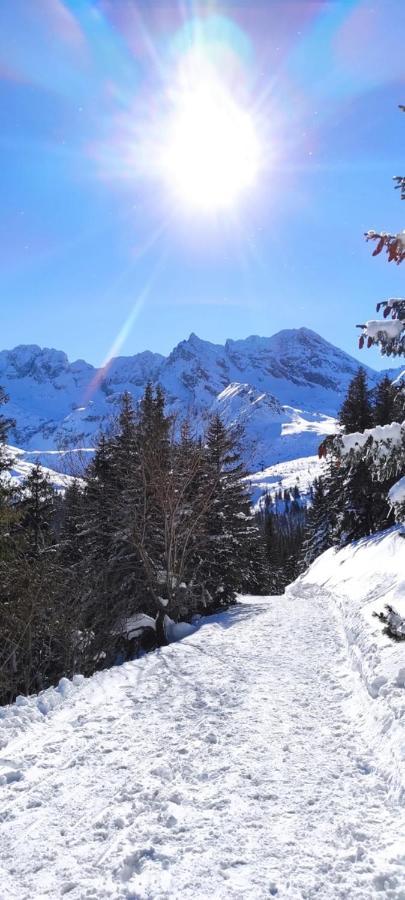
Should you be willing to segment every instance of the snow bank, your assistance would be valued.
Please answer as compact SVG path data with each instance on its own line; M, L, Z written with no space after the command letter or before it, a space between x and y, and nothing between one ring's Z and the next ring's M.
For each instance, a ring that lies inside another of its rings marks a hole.
M338 551L332 548L320 556L289 590L298 596L318 590L332 598L341 617L353 667L358 671L365 687L371 704L374 723L374 737L383 744L388 744L397 769L392 772L392 764L387 755L387 767L397 787L399 782L405 792L405 643L396 643L383 632L383 625L372 613L384 611L385 604L391 604L401 616L405 618L405 541L402 528L397 527L364 539Z
M173 623L170 619L170 623L168 627L166 627L166 632L167 638L170 643L178 641L183 639L195 633L197 626L186 622Z
M12 738L24 731L32 723L41 722L51 712L59 708L65 700L79 690L86 680L83 675L77 674L71 680L67 678L61 678L57 687L50 687L38 694L27 697L21 695L17 697L15 703L0 708L0 749L4 748Z
M19 695L13 704L0 707L0 750L8 745L10 740L26 730L30 724L40 723L52 713L60 708L68 697L73 699L74 694L85 684L94 685L108 675L111 670L104 670L95 673L91 678L86 678L80 674L75 674L71 680L65 677L61 678L57 686L47 688L38 694L27 696ZM166 637L169 643L175 643L194 634L205 620L201 618L193 624L182 622L176 623L166 615L165 620ZM140 614L128 619L126 623L127 634L128 638L138 637L145 627L156 628L155 620L144 614Z

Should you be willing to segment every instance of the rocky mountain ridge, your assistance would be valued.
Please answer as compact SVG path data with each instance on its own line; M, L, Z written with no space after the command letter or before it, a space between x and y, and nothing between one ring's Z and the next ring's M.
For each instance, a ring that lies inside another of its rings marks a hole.
M229 423L242 423L246 430L251 466L265 465L313 453L322 436L334 430L334 419L349 383L359 365L358 361L307 328L280 331L271 337L250 336L244 340L229 340L222 346L201 339L194 334L179 343L167 357L147 351L128 357L117 357L101 370L80 359L71 363L63 351L25 344L0 353L0 383L11 397L7 412L17 421L10 440L20 447L43 454L48 450L93 446L99 432L107 427L115 415L120 396L128 390L138 402L148 380L161 383L166 393L168 409L182 418L189 416L198 432L212 411L217 409ZM383 375L365 367L372 387Z

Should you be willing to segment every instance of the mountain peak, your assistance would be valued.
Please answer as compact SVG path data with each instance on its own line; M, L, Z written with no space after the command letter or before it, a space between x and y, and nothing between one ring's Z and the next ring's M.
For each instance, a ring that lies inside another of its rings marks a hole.
M21 344L10 350L3 351L0 355L0 371L14 371L16 377L26 377L30 375L40 377L44 375L50 377L54 377L69 368L69 361L67 355L62 351L56 350L52 348L42 348L38 345L32 344Z

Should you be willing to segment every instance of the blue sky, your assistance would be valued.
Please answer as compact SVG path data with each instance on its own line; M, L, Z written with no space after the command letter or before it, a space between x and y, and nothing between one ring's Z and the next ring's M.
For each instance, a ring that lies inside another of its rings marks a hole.
M405 6L402 0L298 2L132 2L128 0L15 0L0 5L0 160L1 201L0 246L1 348L29 342L65 349L71 359L82 357L98 365L112 353L132 354L146 348L165 353L192 331L213 342L306 325L370 365L387 366L376 352L358 352L355 324L373 316L377 300L403 294L403 272L380 257L374 259L362 236L369 227L398 232L404 225L398 192L393 189L392 175L403 173L404 119L397 107L403 101ZM234 209L207 216L175 202L169 188L148 167L149 146L165 147L165 106L181 57L197 42L254 117L263 160L255 185Z

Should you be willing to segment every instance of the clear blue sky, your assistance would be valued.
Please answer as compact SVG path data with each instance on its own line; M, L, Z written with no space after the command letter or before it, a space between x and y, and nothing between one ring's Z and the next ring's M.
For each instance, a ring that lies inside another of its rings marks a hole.
M376 300L403 293L403 272L380 257L374 259L361 234L369 227L397 231L405 227L398 192L393 189L392 175L404 173L405 116L396 108L404 100L404 67L405 3L401 0L310 2L184 2L134 2L127 0L16 0L0 3L0 232L1 348L28 342L65 349L71 359L82 357L98 365L112 350L128 355L147 348L165 353L191 332L215 342L305 325L372 365L388 365L374 353L358 352L355 324L373 316ZM176 205L169 190L147 168L148 142L165 142L163 113L179 59L196 40L231 81L254 116L262 151L262 167L255 185L233 211L210 216Z

